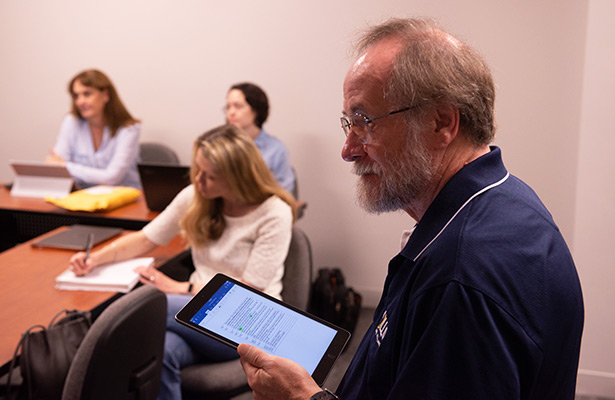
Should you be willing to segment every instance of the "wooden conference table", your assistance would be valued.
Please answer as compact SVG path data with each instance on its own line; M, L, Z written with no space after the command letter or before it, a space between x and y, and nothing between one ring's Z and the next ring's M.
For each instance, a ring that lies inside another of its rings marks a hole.
M2 285L0 292L0 365L10 360L22 333L31 326L37 324L48 324L55 314L62 309L71 309L90 310L111 297L116 293L110 292L63 291L54 288L55 277L67 268L68 262L74 251L40 248L31 246L33 239L0 253L0 281ZM156 265L160 265L182 251L184 247L178 235L169 245L159 247L146 255L156 257ZM67 228L63 227L54 230L40 237L44 237ZM105 246L106 242L96 247Z
M24 242L58 227L67 225L82 224L119 227L130 230L139 230L159 213L148 210L143 194L134 202L107 212L75 212L62 209L40 198L12 197L9 189L0 185L0 249L9 247L15 244Z

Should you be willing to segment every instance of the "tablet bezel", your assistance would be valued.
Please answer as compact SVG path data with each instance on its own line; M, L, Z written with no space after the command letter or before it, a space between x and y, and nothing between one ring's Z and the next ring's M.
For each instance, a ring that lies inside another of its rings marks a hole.
M227 281L237 285L257 294L262 297L280 305L310 319L335 330L336 333L328 348L323 355L313 373L312 377L318 385L322 385L329 373L333 365L341 353L350 338L350 333L339 327L289 304L283 302L245 284L223 274L217 274L176 314L175 318L179 323L195 330L236 349L239 344L229 339L207 329L190 321L191 319L220 288Z

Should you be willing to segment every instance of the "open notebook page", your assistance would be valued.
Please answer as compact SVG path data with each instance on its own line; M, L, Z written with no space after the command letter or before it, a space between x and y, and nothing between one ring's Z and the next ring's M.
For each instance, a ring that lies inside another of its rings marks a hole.
M138 281L138 273L134 271L135 267L152 265L154 262L154 257L143 257L104 265L93 269L88 275L82 276L77 276L71 271L67 269L58 276L55 281L55 288L62 290L108 291L121 292L126 293L132 289Z

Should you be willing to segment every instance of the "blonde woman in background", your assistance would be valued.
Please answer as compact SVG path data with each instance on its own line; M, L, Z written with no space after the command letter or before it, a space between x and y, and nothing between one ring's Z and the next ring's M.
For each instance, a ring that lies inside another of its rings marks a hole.
M160 395L161 399L181 399L180 371L182 367L204 360L215 362L238 358L237 352L233 349L181 325L174 321L174 316L189 299L195 293L218 272L225 273L279 299L282 288L283 264L288 251L295 211L294 198L277 184L254 143L242 130L232 125L225 125L204 133L195 141L191 174L192 184L181 191L163 212L140 231L130 234L95 252L84 263L85 255L82 251L71 258L71 269L79 276L107 263L136 257L167 243L180 232L190 244L195 270L186 282L175 281L153 267L139 267L141 283L156 286L167 294L168 312L163 375Z

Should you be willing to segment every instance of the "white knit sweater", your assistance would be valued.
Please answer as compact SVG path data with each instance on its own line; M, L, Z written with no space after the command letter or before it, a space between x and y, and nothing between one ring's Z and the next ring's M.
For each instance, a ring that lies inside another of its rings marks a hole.
M275 297L280 298L284 268L283 264L287 254L291 238L292 222L292 212L290 206L276 196L272 196L247 215L239 217L224 216L227 224L222 236L218 239L192 249L192 254L195 270L190 278L190 282L202 284L207 282L217 273L222 273L247 283ZM179 222L194 196L194 187L190 185L181 191L163 212L142 229L148 240L160 245L165 245L180 232Z

